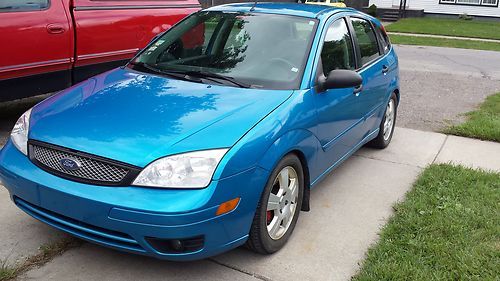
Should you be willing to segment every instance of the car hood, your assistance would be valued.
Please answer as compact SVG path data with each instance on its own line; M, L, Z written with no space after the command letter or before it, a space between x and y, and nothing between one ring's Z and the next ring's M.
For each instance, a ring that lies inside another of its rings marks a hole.
M262 90L210 85L172 79L133 71L125 68L113 70L90 79L49 98L34 107L31 116L29 138L93 154L142 167L159 158L169 155L190 151L217 148L227 148L232 146L249 130L263 118L291 96L293 90Z

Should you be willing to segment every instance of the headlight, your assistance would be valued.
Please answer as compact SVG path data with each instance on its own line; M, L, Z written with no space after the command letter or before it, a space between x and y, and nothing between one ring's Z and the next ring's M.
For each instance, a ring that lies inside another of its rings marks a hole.
M169 156L156 160L147 166L137 177L132 185L168 188L202 188L208 186L212 178L214 172L221 159L227 151L227 149L217 149L213 150L199 151Z
M32 109L30 109L24 113L17 121L11 133L11 138L13 142L13 143L23 154L27 155L27 151L28 147L27 142L28 140L29 124L31 112Z

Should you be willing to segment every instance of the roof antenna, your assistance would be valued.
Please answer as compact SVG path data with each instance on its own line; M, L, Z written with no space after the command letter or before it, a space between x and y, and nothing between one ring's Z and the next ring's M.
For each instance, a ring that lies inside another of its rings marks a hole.
M253 5L250 10L251 12L254 11L256 6L258 2L258 0L255 0Z

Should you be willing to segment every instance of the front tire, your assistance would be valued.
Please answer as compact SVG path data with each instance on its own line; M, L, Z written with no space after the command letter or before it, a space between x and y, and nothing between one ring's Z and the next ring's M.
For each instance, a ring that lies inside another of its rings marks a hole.
M393 135L396 122L397 112L398 103L397 98L395 93L392 93L391 97L388 102L386 106L386 110L383 117L379 128L379 132L376 138L369 142L367 145L374 148L383 149L387 147L390 143Z
M271 174L265 187L259 202L257 208L250 231L247 246L252 250L258 253L265 254L271 254L282 248L286 243L294 229L298 219L302 203L304 187L304 178L303 169L300 160L294 154L289 154L282 159L277 165Z

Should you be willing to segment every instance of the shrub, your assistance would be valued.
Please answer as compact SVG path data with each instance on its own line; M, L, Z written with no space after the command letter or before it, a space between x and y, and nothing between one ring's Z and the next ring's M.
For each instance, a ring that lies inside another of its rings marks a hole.
M373 4L369 6L367 10L367 14L372 15L370 16L376 17L377 15L377 6L374 4Z
M464 20L471 20L474 18L466 13L464 13L459 15L459 19Z

